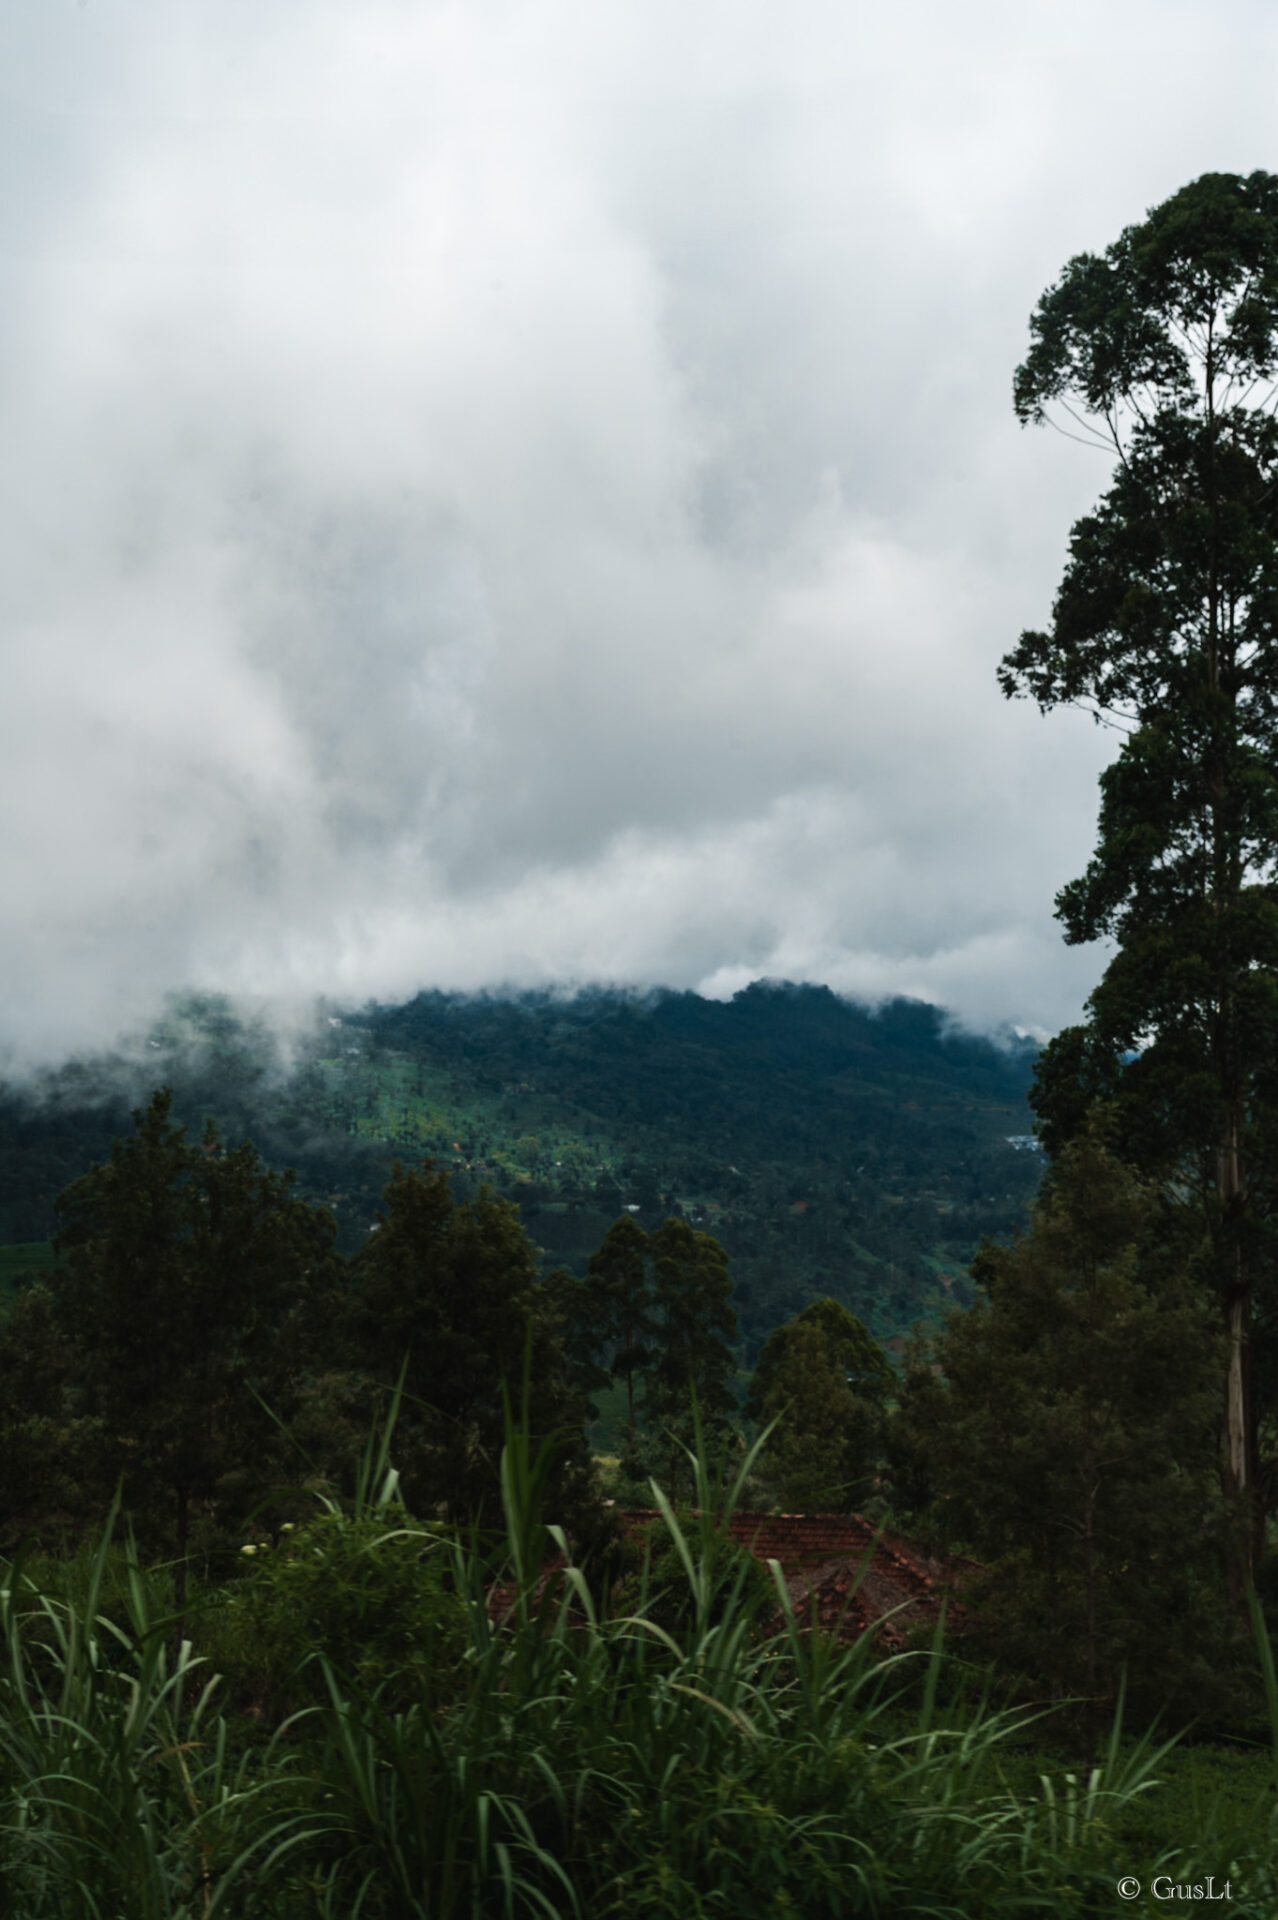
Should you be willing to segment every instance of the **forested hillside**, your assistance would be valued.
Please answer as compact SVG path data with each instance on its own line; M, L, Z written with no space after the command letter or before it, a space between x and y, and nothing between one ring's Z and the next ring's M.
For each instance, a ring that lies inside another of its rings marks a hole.
M79 1065L31 1094L10 1090L0 1106L0 1239L11 1245L48 1239L56 1193L127 1125L127 1110L160 1082L174 1085L177 1111L193 1126L211 1112L228 1134L251 1133L271 1162L296 1166L304 1193L334 1207L341 1243L352 1250L368 1232L392 1159L436 1158L463 1199L485 1183L517 1199L547 1262L580 1268L623 1208L649 1228L674 1211L711 1230L728 1248L749 1358L774 1324L826 1293L845 1301L882 1335L899 1330L940 1300L967 1297L963 1270L981 1234L1008 1235L1022 1223L1040 1171L1025 1100L1034 1049L949 1032L937 1008L901 1000L872 1013L820 988L757 983L723 1003L684 993L469 998L430 993L404 1006L327 1014L283 1071L269 1038L214 1001L178 1003L132 1063Z

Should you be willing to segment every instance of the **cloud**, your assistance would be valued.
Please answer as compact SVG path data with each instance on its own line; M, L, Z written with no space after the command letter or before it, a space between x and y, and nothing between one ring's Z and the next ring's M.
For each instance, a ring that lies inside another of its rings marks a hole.
M1277 31L1259 5L905 6L880 17L825 1L795 13L771 0L628 4L193 3L40 8L6 26L10 108L0 156L1 615L7 664L0 736L3 1047L29 1061L107 1040L180 986L298 997L588 979L724 987L759 973L825 980L852 995L922 992L973 1022L1051 1028L1073 1015L1100 962L1059 945L1051 896L1087 858L1106 738L1073 715L1046 721L997 697L996 659L1049 605L1069 523L1105 482L1104 466L1063 440L1017 432L1006 396L1033 300L1064 263L1206 168L1264 165Z

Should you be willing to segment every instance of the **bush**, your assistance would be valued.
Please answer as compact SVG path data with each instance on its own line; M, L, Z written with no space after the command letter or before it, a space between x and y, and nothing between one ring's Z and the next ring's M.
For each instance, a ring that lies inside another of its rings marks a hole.
M455 1695L467 1633L466 1608L453 1586L451 1545L443 1530L411 1523L401 1510L383 1509L358 1518L335 1511L281 1532L278 1546L253 1545L243 1551L253 1562L251 1573L227 1595L210 1635L215 1658L239 1699L274 1710L329 1698L318 1656L323 1656L348 1690L393 1708L423 1696L439 1702Z

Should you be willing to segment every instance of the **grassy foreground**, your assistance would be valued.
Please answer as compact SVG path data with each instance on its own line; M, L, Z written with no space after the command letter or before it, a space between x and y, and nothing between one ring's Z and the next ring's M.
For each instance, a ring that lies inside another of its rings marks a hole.
M940 1647L882 1662L867 1640L838 1649L801 1630L777 1574L769 1596L715 1546L713 1485L699 1466L700 1520L685 1527L657 1492L682 1574L676 1605L641 1578L637 1600L621 1618L599 1610L585 1571L572 1565L551 1585L537 1579L547 1551L567 1542L536 1517L545 1464L512 1426L503 1463L505 1538L495 1552L415 1526L398 1505L385 1440L366 1460L355 1518L440 1559L466 1625L446 1674L360 1693L317 1652L314 1702L271 1728L226 1707L217 1679L162 1608L160 1583L130 1560L124 1592L103 1612L110 1539L100 1543L78 1601L56 1597L14 1565L0 1573L0 1911L16 1920L400 1920L460 1916L731 1916L963 1915L1216 1912L1270 1918L1278 1909L1272 1774L1188 1809L1189 1831L1160 1858L1131 1858L1159 1827L1151 1819L1171 1750L1114 1736L1094 1769L1036 1777L1023 1760L1029 1717L955 1702L955 1675ZM1160 1870L1178 1884L1231 1880L1229 1903L1156 1902L1147 1890ZM492 1621L485 1593L496 1575L511 1593L508 1617ZM1124 1906L1115 1882L1134 1873L1144 1890Z

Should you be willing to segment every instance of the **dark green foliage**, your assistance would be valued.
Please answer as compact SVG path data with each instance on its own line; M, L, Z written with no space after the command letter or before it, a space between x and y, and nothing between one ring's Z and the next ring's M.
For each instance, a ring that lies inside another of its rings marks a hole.
M611 1319L608 1302L591 1282L565 1267L558 1267L545 1274L539 1282L539 1300L548 1325L554 1327L562 1377L579 1410L580 1419L593 1424L601 1415L595 1397L611 1384L609 1370L602 1362L608 1348Z
M213 1113L227 1138L252 1137L269 1163L297 1167L299 1195L330 1208L344 1253L362 1245L396 1156L407 1163L431 1155L464 1201L484 1183L519 1203L547 1270L565 1264L578 1274L624 1208L648 1231L676 1212L716 1235L730 1254L746 1346L752 1359L771 1327L825 1293L842 1299L882 1335L907 1327L937 1294L938 1265L962 1295L962 1271L982 1233L1007 1234L1021 1223L1042 1162L1006 1142L1029 1132L1030 1043L998 1045L950 1030L937 1009L902 1001L870 1012L819 988L759 984L720 1004L691 994L543 996L497 999L436 995L327 1024L291 1070L264 1035L215 1000L176 1003L144 1055L156 1077L175 1087L175 1112L187 1119ZM51 1235L56 1192L98 1158L127 1121L119 1088L143 1104L150 1091L127 1061L102 1061L69 1069L28 1095L0 1093L0 1223L11 1241Z
M1278 905L1271 882L1278 853L1278 439L1270 389L1278 358L1278 175L1208 174L1177 193L1101 255L1075 258L1033 316L1034 348L1015 379L1017 415L1038 421L1058 402L1080 429L1119 456L1114 482L1094 512L1076 523L1050 629L1024 634L999 673L1005 693L1031 696L1044 711L1065 701L1085 705L1126 733L1120 755L1104 774L1097 852L1085 874L1062 890L1056 908L1071 943L1110 938L1117 948L1089 1005L1087 1024L1057 1037L1041 1062L1035 1101L1053 1147L1075 1135L1095 1098L1117 1101L1127 1155L1175 1182L1211 1241L1214 1290L1230 1340L1224 1372L1224 1450L1229 1487L1250 1509L1249 1551L1259 1549L1264 1514L1253 1345L1254 1308L1272 1270L1278 1202L1272 1116L1278 1019ZM1238 1599L1250 1556L1246 1552L1234 1572Z
M687 1401L689 1384L703 1412L712 1418L732 1410L736 1403L729 1383L736 1367L731 1345L739 1331L731 1300L732 1284L725 1250L712 1235L693 1229L686 1221L670 1218L648 1237L648 1251L653 1267L652 1297L657 1321L649 1389L656 1412Z
M619 1216L588 1263L586 1289L597 1304L600 1343L611 1346L611 1373L625 1381L627 1396L627 1429L629 1444L634 1447L636 1423L635 1382L648 1363L652 1338L656 1330L652 1286L648 1264L649 1240L637 1222L627 1213Z
M514 1187L549 1258L581 1269L615 1217L618 1194L648 1231L675 1210L715 1234L730 1255L746 1342L755 1351L773 1325L815 1297L832 1292L885 1331L910 1324L936 1290L935 1255L962 1269L981 1234L1014 1231L1038 1180L1038 1156L1013 1151L1006 1139L1030 1131L1025 1095L1034 1048L1026 1042L1003 1047L949 1030L937 1009L900 1001L871 1012L820 988L758 983L721 1004L692 994L583 994L570 1001L533 995L503 1000L424 995L406 1007L376 1011L358 1031L371 1052L334 1073L332 1108L362 1125L389 1078L488 1118L469 1131L485 1177L503 1179L502 1158L528 1176ZM389 1101L382 1109L388 1138L402 1122ZM602 1204L589 1197L603 1167L609 1181ZM580 1171L575 1199L564 1185L571 1161Z
M251 1557L251 1572L230 1590L212 1620L214 1655L241 1702L276 1715L328 1699L325 1662L344 1688L391 1711L423 1699L441 1704L461 1691L460 1661L468 1638L465 1605L455 1589L449 1539L409 1520L402 1510L386 1507L357 1516L334 1510L295 1526L286 1523L273 1542L263 1535L242 1550Z
M113 1145L110 1160L75 1180L60 1200L59 1264L47 1276L64 1400L99 1425L99 1471L110 1482L120 1475L131 1512L173 1543L180 1603L193 1502L214 1500L239 1511L263 1490L261 1472L271 1428L259 1398L280 1399L288 1377L290 1325L327 1274L333 1233L331 1217L293 1197L291 1175L270 1172L249 1143L224 1151L211 1124L198 1147L171 1118L171 1095L162 1091L134 1115L134 1133Z
M946 1423L949 1416L949 1397L933 1358L931 1343L922 1328L916 1328L905 1344L897 1400L887 1419L884 1449L885 1477L893 1508L914 1532L948 1552L953 1546L947 1513L937 1500L936 1474L946 1449Z
M694 1522L663 1509L673 1575L688 1595L672 1633L647 1615L598 1615L577 1566L549 1588L539 1580L537 1500L542 1474L522 1431L507 1450L505 1555L490 1566L460 1542L453 1558L468 1631L459 1692L387 1711L329 1677L327 1700L278 1731L267 1721L239 1760L245 1726L229 1722L195 1648L169 1663L167 1626L145 1573L135 1565L120 1629L104 1623L96 1579L81 1604L66 1605L7 1568L0 1589L0 1872L8 1910L25 1920L181 1920L343 1920L355 1914L469 1920L476 1916L778 1916L1058 1916L1108 1911L1119 1874L1234 1875L1233 1914L1264 1920L1274 1911L1273 1814L1268 1779L1236 1790L1223 1818L1199 1805L1164 1854L1157 1840L1134 1856L1127 1829L1171 1755L1143 1740L1125 1746L1116 1727L1090 1771L1023 1751L1033 1716L994 1714L980 1701L943 1709L943 1650L881 1662L868 1639L841 1649L805 1632L776 1588L766 1601L721 1554L704 1463ZM483 1585L494 1574L508 1582L511 1601L493 1617Z
M29 1417L56 1419L63 1411L65 1388L73 1370L76 1351L73 1338L58 1322L56 1294L46 1284L26 1288L19 1296L0 1337L0 1407L10 1412L20 1410Z
M210 1677L187 1641L173 1648L160 1585L131 1557L120 1621L106 1617L110 1526L90 1566L84 1593L69 1601L34 1584L19 1564L4 1566L0 1594L4 1665L0 1678L0 1880L5 1914L22 1920L173 1920L198 1913L206 1920L249 1914L254 1880L278 1871L293 1845L314 1829L276 1737L266 1743L259 1759L232 1760L225 1721L212 1706Z
M0 1241L8 1243L49 1242L57 1229L56 1201L59 1193L89 1165L109 1154L112 1139L129 1125L129 1106L117 1087L108 1087L97 1077L66 1070L53 1082L42 1085L36 1093L0 1086Z
M712 1237L672 1217L649 1236L655 1331L646 1383L646 1400L650 1421L670 1441L685 1447L692 1439L694 1414L698 1410L708 1432L720 1431L737 1404L732 1382L738 1366L732 1345L740 1332L731 1299L732 1285L725 1249ZM680 1472L677 1456L671 1454L668 1478Z
M54 1253L51 1243L42 1241L0 1246L0 1325L6 1319L13 1306L16 1296L23 1288L32 1284L54 1263Z
M146 1544L174 1551L180 1595L191 1549L228 1550L228 1529L271 1489L303 1476L314 1485L348 1485L358 1436L408 1360L401 1433L408 1487L423 1509L473 1518L496 1511L504 1397L531 1367L531 1408L539 1438L556 1435L558 1516L588 1538L598 1524L583 1437L592 1349L609 1336L613 1306L568 1272L539 1278L539 1258L512 1202L484 1191L459 1207L443 1174L394 1172L378 1225L350 1267L332 1254L333 1217L296 1199L290 1177L269 1173L249 1144L224 1153L211 1126L197 1148L172 1120L170 1096L158 1093L108 1159L66 1190L60 1262L21 1294L0 1336L0 1520L12 1540L33 1528L52 1541L104 1512L117 1479Z
M1220 1334L1193 1283L1178 1214L1109 1153L1095 1129L1064 1148L1036 1208L1032 1230L1009 1248L987 1247L978 1264L983 1300L950 1319L935 1349L947 1384L918 1369L905 1385L902 1414L917 1452L930 1453L930 1475L951 1527L989 1566L974 1600L982 1631L1002 1668L1059 1697L1077 1695L1109 1712L1124 1670L1144 1713L1175 1699L1178 1714L1220 1708L1228 1699L1228 1674L1211 1666L1230 1656L1219 1624L1224 1533L1216 1470L1214 1415L1220 1368Z
M864 1505L871 1492L883 1445L886 1400L897 1384L890 1362L859 1320L836 1300L819 1300L769 1336L752 1378L745 1409L750 1418L776 1425L766 1441L760 1459L761 1471L783 1508L813 1512L854 1510Z
M786 1352L798 1328L813 1328L848 1384L860 1396L881 1405L895 1390L896 1376L886 1354L861 1321L840 1302L828 1297L811 1303L791 1321L775 1329L763 1347L751 1383L745 1409L752 1418L761 1419Z
M838 1513L863 1507L870 1496L882 1443L882 1408L853 1391L817 1326L795 1323L761 1410L768 1422L776 1422L761 1456L761 1473L783 1510Z
M1200 376L1206 350L1211 347L1214 374L1244 397L1252 395L1255 381L1274 371L1278 322L1278 267L1273 234L1278 226L1278 176L1258 171L1250 175L1206 174L1151 212L1143 225L1128 228L1103 256L1081 255L1072 260L1058 284L1044 295L1030 325L1035 345L1014 379L1017 418L1042 422L1049 402L1076 396L1091 414L1107 420L1140 397L1173 416L1195 413L1204 399ZM1228 390L1224 404L1238 404Z
M0 1541L10 1550L30 1534L40 1534L47 1543L79 1530L89 1516L102 1513L113 1489L104 1471L101 1418L87 1411L71 1389L77 1377L77 1346L58 1324L55 1297L46 1285L23 1290L0 1334Z
M429 1163L419 1171L394 1170L377 1223L356 1260L348 1326L353 1353L377 1385L389 1390L406 1362L399 1439L407 1495L418 1511L472 1519L497 1510L505 1393L517 1393L527 1355L532 1383L531 1417L538 1438L563 1430L562 1469L581 1483L585 1466L580 1435L583 1403L571 1390L561 1337L562 1293L539 1283L537 1254L513 1202L486 1192L458 1207L445 1176Z
M580 1317L579 1337L591 1340L594 1351L607 1357L613 1377L625 1381L628 1471L642 1476L647 1470L637 1438L636 1385L642 1383L644 1420L668 1474L680 1474L680 1450L692 1439L694 1405L711 1430L722 1427L725 1416L735 1413L738 1327L726 1252L716 1238L673 1216L648 1234L626 1213L618 1218L590 1258L585 1280L567 1291Z

